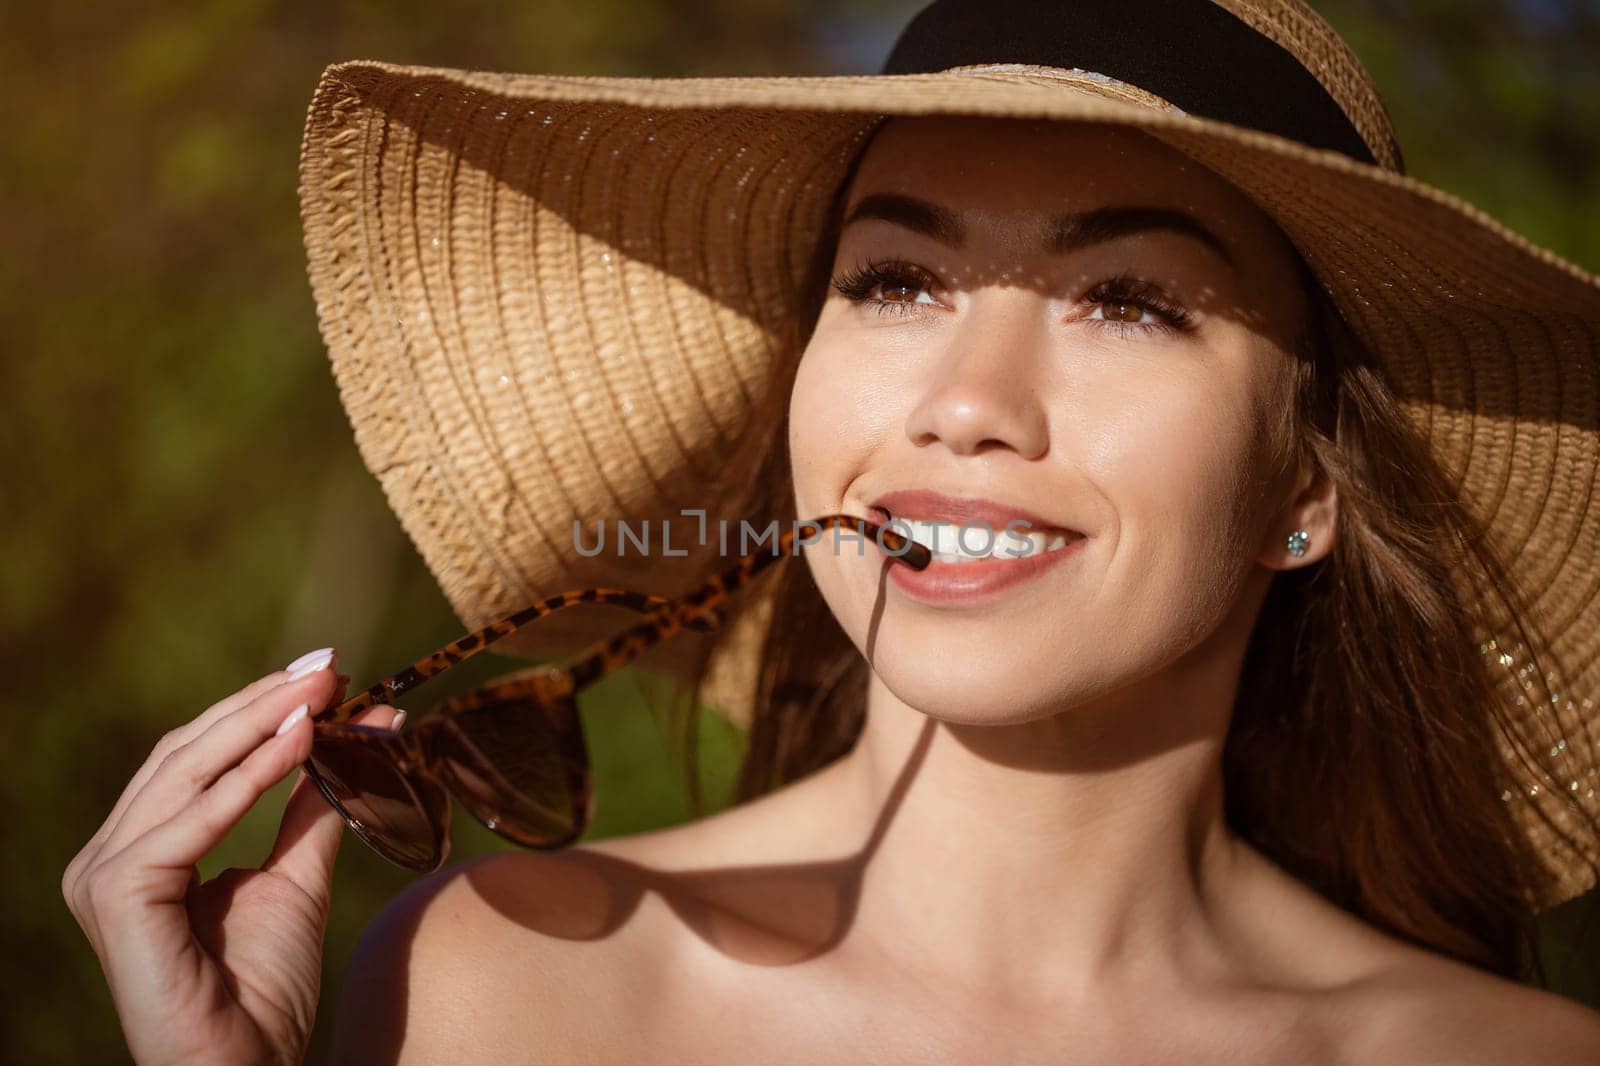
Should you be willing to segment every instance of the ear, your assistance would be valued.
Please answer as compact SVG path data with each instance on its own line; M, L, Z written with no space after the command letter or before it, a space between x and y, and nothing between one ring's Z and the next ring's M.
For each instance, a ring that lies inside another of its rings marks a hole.
M1312 565L1325 557L1333 549L1337 530L1338 500L1336 487L1320 465L1308 459L1298 474L1294 493L1285 509L1269 529L1257 560L1263 566L1276 570L1285 570ZM1303 531L1306 537L1304 554L1296 555L1289 550L1289 537L1296 531Z

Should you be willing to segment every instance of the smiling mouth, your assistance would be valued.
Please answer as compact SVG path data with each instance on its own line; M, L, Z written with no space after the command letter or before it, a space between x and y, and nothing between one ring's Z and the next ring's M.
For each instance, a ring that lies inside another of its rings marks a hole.
M935 563L966 564L989 560L1013 560L1040 556L1062 550L1084 537L1081 532L1055 527L1035 527L1020 519L1010 524L996 524L973 518L921 517L894 514L882 507L873 507L874 518L931 550Z

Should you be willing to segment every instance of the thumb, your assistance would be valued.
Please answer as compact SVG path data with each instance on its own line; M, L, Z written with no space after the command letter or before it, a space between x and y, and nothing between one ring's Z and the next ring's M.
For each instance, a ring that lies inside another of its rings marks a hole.
M261 869L284 876L295 883L325 911L328 905L333 868L344 828L344 818L325 798L302 768L290 796L271 852Z
M293 881L326 911L328 905L333 869L344 828L344 817L322 794L308 774L302 769L287 804L272 851L262 866L263 871L277 873ZM404 712L387 705L376 705L358 714L353 721L360 725L393 728L402 724Z

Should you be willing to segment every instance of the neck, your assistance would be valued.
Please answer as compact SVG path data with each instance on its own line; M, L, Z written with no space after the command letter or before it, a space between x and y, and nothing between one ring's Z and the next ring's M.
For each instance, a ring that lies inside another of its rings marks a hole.
M919 970L959 979L991 995L1006 988L1070 990L1125 976L1214 965L1222 946L1215 919L1249 867L1223 818L1221 756L1237 680L1238 657L1204 645L1136 688L1041 720L1001 727L937 722L899 700L874 674L864 730L852 752L827 770L848 817L875 828L865 848L859 915L877 950Z

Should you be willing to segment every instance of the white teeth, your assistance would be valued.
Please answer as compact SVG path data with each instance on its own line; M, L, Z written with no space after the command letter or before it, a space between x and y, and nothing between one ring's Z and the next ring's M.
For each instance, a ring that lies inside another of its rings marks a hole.
M972 523L964 527L959 523L942 520L922 520L891 516L889 525L932 550L936 562L963 563L988 558L1018 558L1063 548L1069 541L1068 533L1060 531L1014 531L1004 527L993 528L981 523Z

